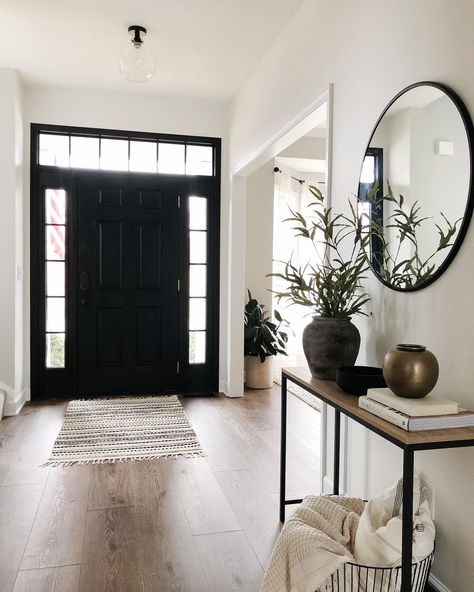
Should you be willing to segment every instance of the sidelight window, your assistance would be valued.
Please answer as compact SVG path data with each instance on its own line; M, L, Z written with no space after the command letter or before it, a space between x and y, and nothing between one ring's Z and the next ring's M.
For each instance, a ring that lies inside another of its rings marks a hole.
M45 192L45 223L44 227L45 239L45 309L46 323L45 330L46 368L65 368L66 305L66 193L64 189L47 188Z
M207 355L206 349L207 335L207 304L208 290L207 286L208 268L207 250L208 242L208 205L207 198L198 196L190 196L188 203L188 222L189 244L189 324L188 328L189 340L189 364L201 364L206 363Z

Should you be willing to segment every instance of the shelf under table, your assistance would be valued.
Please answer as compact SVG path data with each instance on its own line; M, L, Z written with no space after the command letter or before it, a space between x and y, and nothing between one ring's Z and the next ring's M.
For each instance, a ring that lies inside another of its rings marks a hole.
M431 450L474 446L474 427L417 431L409 432L357 406L359 397L345 393L334 381L313 378L307 368L282 368L281 399L281 435L280 458L280 521L285 522L285 505L299 503L301 499L287 500L285 495L286 485L286 439L287 417L287 381L293 382L331 407L335 409L334 434L334 448L333 493L339 494L340 434L340 414L345 415L395 445L403 449L403 495L402 518L402 573L401 592L411 592L412 535L414 451Z

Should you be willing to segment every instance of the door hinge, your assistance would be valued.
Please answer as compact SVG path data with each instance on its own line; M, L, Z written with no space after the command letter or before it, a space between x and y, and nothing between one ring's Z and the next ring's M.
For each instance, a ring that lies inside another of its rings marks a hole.
M181 206L181 197L182 196L178 195L177 200L177 207L180 208Z
M180 279L178 279L177 282L177 289L179 293L180 291Z
M180 363L178 360L177 365L177 374L181 373L180 372Z

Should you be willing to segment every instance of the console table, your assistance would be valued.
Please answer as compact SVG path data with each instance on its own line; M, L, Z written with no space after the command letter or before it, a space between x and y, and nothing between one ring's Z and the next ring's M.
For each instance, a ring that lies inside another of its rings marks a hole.
M474 446L474 428L463 428L408 432L358 407L358 397L343 392L334 381L313 378L306 368L287 368L282 370L281 393L281 437L280 460L280 521L285 522L285 505L301 503L302 499L286 499L286 443L287 421L287 382L291 381L331 407L335 410L334 431L334 464L333 493L339 495L340 442L340 419L341 413L382 437L403 450L403 496L402 519L402 573L401 592L411 592L411 586L413 505L414 451Z

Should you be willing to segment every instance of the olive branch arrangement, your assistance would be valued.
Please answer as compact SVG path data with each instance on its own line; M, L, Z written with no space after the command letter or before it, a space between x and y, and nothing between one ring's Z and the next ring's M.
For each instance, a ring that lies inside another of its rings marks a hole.
M387 181L387 194L377 199L378 187L376 182L368 194L369 201L377 208L386 203L394 204L392 212L383 223L364 215L364 223L368 231L378 238L380 247L372 252L372 264L378 274L385 282L394 287L403 289L410 288L423 284L432 276L437 267L433 259L437 254L453 245L453 240L458 230L458 225L462 220L462 216L452 224L444 214L439 212L442 219L439 223L434 222L438 235L438 244L434 252L423 258L420 253L419 233L431 217L422 217L420 204L416 200L411 207L405 211L405 201L403 195L395 196L389 183ZM411 256L400 260L401 247L403 243L409 243L412 251ZM396 241L387 240L384 228L391 228L395 230Z
M281 262L284 270L267 275L282 279L287 285L286 290L274 292L277 299L311 308L316 315L331 318L349 318L355 315L369 315L363 308L371 299L362 284L370 267L390 286L403 289L415 287L427 281L438 267L432 259L440 252L452 246L461 218L453 223L440 211L442 221L434 222L438 235L438 243L434 251L426 257L420 256L419 232L430 217L423 217L418 200L408 209L402 194L396 198L389 183L387 195L377 197L378 185L374 184L367 197L375 208L384 203L394 204L393 210L384 222L375 220L367 214L360 215L349 199L350 215L339 214L333 215L332 207L325 207L323 194L314 186L307 187L316 200L309 204L311 215L306 217L300 212L290 209L291 216L284 221L294 224L295 237L303 237L313 243L316 261L297 266L291 257L288 262ZM404 242L410 243L412 251L410 257L401 259L401 247ZM395 240L388 240L383 229L392 228L395 232ZM372 247L374 237L378 237L380 246L374 251ZM318 252L318 246L324 246L325 255L322 260Z
M315 199L310 205L311 217L305 217L302 213L290 209L291 216L284 221L294 223L295 236L305 238L313 243L316 263L309 262L300 266L294 264L292 258L287 262L281 262L284 266L284 271L268 275L285 280L288 289L274 293L278 301L285 300L293 304L297 304L311 308L316 315L332 318L346 318L355 315L368 315L362 308L370 299L361 284L369 267L366 251L370 239L363 231L362 222L351 205L352 219L341 214L333 215L332 208L324 206L324 197L316 186L308 186L309 190ZM325 252L323 260L319 262L318 245L323 245Z

